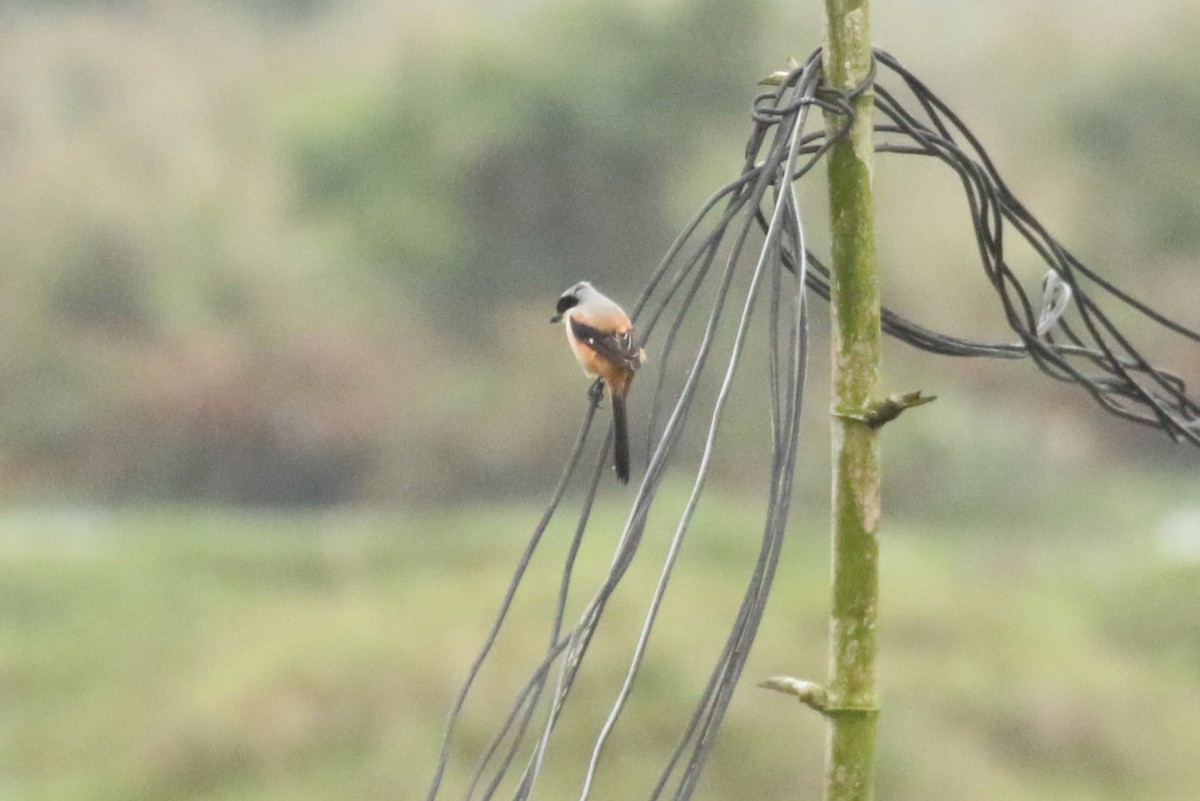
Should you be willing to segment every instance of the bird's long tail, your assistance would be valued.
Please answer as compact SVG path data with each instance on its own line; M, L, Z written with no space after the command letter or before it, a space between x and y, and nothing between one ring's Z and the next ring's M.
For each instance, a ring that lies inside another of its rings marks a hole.
M612 392L611 398L614 426L614 449L615 471L619 480L623 483L628 483L630 471L629 437L624 393Z

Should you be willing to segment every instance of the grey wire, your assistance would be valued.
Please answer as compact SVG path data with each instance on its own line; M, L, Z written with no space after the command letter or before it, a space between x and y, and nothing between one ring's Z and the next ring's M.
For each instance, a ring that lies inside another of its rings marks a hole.
M569 591L575 563L592 510L599 483L608 465L610 438L601 449L595 464L579 515L574 533L563 567L554 617L549 638L550 642L543 662L530 678L505 722L482 758L474 773L465 798L470 801L491 759L512 727L522 703L521 696L528 695L529 699L525 704L525 713L513 732L510 748L498 768L484 795L485 800L492 798L515 758L537 707L550 666L566 646L568 641L561 638L561 629L569 596Z
M876 128L884 134L899 134L911 140L906 144L880 146L884 151L934 156L957 171L964 185L983 267L993 285L1010 326L1020 336L1023 347L1016 354L1031 357L1037 367L1052 377L1080 385L1105 409L1124 418L1162 429L1175 439L1186 439L1200 446L1200 404L1188 396L1182 380L1150 363L1106 314L1082 283L1085 278L1123 304L1170 330L1198 342L1200 334L1160 314L1086 267L1048 233L1043 225L1013 196L978 140L947 105L885 51L876 51L876 59L905 83L907 89L915 95L930 124L926 124L904 107L885 87L876 86L877 106L890 122ZM1070 288L1081 330L1062 320L1059 326L1069 340L1068 344L1039 338L1035 313L1019 281L1003 259L1004 224L1008 224ZM1088 373L1072 362L1072 357L1100 370L1099 374ZM961 136L966 144L960 147L954 135Z
M579 458L595 415L596 403L592 402L588 407L575 442L546 509L519 560L513 576L506 590L496 617L481 649L472 663L462 686L449 713L436 768L427 797L428 801L433 801L437 796L448 760L455 727L459 716L481 667L494 646L520 584L542 537L561 501Z
M890 54L877 49L871 76L851 94L820 91L820 51L815 51L773 90L755 96L742 173L712 195L673 241L633 307L640 336L648 343L666 315L671 319L653 367L657 372L648 428L648 462L606 575L570 632L562 633L575 556L586 528L604 462L597 462L562 575L548 646L477 766L466 797L470 801L489 770L493 772L483 799L489 801L512 770L538 706L546 705L546 715L512 798L529 799L544 763L551 739L610 598L639 551L650 508L687 427L735 272L753 225L765 233L729 358L711 413L704 449L689 499L672 538L623 683L595 743L583 781L582 798L589 796L605 745L612 735L646 654L655 619L707 477L719 421L725 407L764 269L770 269L767 305L771 465L766 518L757 559L733 625L707 683L651 795L653 801L669 791L674 801L687 801L695 791L754 640L776 572L792 498L808 356L807 292L829 299L831 272L806 244L794 187L853 123L853 96L874 86L878 153L933 159L953 169L961 180L981 268L1018 342L984 343L928 329L887 307L880 309L883 331L902 342L943 356L1030 359L1046 376L1083 387L1107 412L1164 430L1173 438L1200 444L1200 403L1188 395L1183 379L1151 363L1102 308L1098 297L1131 308L1172 333L1200 343L1200 334L1139 301L1080 262L1012 194L978 139L950 108ZM452 708L428 801L435 800L447 762L454 727L481 665L491 651L525 570L578 462L595 408L591 406L549 507L522 556L492 628ZM666 388L681 335L720 252L727 251L700 341L676 394ZM1037 304L1005 258L1005 243L1013 234L1029 245L1045 265L1046 278ZM804 133L804 118L814 105L843 120L837 130ZM782 270L793 272L796 287L784 338ZM906 105L881 82L898 78L916 103ZM555 662L559 670L548 698L542 698ZM762 210L768 190L775 191L770 216ZM659 431L659 410L669 406L670 413ZM507 747L496 765L491 764L506 741Z
M532 776L519 787L514 799L528 798L540 767L552 732L579 667L582 657L600 619L608 599L625 574L639 546L650 507L689 414L715 338L737 262L735 257L748 233L748 225L739 230L735 245L725 267L705 329L682 390L651 459L626 523L609 573L572 633L554 696L549 717L531 764ZM755 181L756 191L760 192L768 184L760 174Z
M627 701L639 668L679 552L702 493L709 471L722 414L730 393L738 364L745 345L747 331L758 293L760 280L772 253L772 249L780 235L779 221L788 205L784 200L791 195L780 193L768 232L750 281L750 285L724 377L715 402L703 451L692 490L671 542L623 684L614 705L597 738L588 767L579 801L585 801L589 796L601 753ZM798 148L807 110L805 105L796 116L791 148L782 175L791 175Z
M734 626L705 694L682 741L651 798L658 797L688 740L695 734L693 752L681 776L674 799L688 799L695 789L754 640L772 586L788 518L799 439L799 421L803 406L808 340L805 292L808 261L802 260L798 270L791 328L792 356L782 404L784 425L774 431L770 495L760 555ZM805 253L803 229L793 183L787 187L786 198L791 213L789 231L796 252ZM777 313L772 313L770 321L773 330L777 325ZM783 250L778 253L780 267L783 263Z

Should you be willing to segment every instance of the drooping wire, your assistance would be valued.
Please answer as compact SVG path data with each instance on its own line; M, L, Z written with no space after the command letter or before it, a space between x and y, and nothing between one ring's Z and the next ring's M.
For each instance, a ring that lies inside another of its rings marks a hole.
M1115 324L1087 284L1174 333L1200 343L1200 332L1165 316L1089 268L1057 241L1009 189L981 143L950 107L886 51L875 50L875 60L886 72L874 85L875 107L884 119L876 123L876 152L931 157L954 169L962 183L982 268L1000 303L1006 321L1019 338L1017 343L984 343L932 331L885 307L881 310L883 331L917 348L945 355L1015 359L1030 358L1041 371L1058 380L1079 384L1107 411L1136 422L1162 429L1172 438L1200 444L1200 407L1180 377L1151 363ZM1038 309L1005 257L1005 231L1012 231L1044 261L1044 281L1060 281L1070 294L1069 306L1058 311L1056 325L1046 326L1043 307ZM814 269L809 273L809 286L822 298L829 298L829 270L814 253L807 254ZM888 77L898 77L917 102L915 110L901 102L885 84ZM794 254L788 253L787 263L795 262Z
M485 797L492 797L515 759L537 707L553 662L567 645L561 634L576 559L589 521L597 490L608 463L608 446L602 448L595 465L564 564L547 651L544 659L519 693L517 702L475 769L465 797L469 801L473 796L491 760L506 737L510 738L510 745L502 761L494 772L494 777L485 792ZM517 717L523 706L525 711L517 722Z
M1058 242L1010 190L980 142L951 108L885 50L875 50L876 60L917 98L921 116L907 108L885 86L875 85L877 107L886 120L876 128L884 138L877 147L879 151L935 157L955 170L964 185L981 264L999 300L1007 322L1020 339L1020 349L1003 348L1002 356L1029 356L1038 368L1055 379L1076 383L1090 393L1104 409L1125 418L1164 430L1168 435L1200 445L1200 404L1188 395L1182 379L1152 364L1114 323L1089 284L1118 304L1135 310L1157 324L1200 343L1200 334L1156 311L1090 269ZM1005 258L1005 230L1014 231L1042 260L1049 280L1061 281L1070 290L1070 318L1060 316L1057 325L1038 331L1041 315ZM1061 343L1052 334L1060 331L1067 341Z
M494 646L511 607L517 591L539 544L564 495L567 486L581 455L595 415L596 405L594 400L588 407L575 442L546 509L521 556L501 602L497 615L481 649L472 663L462 686L449 713L437 764L428 797L430 801L436 797L446 768L455 727L467 698L484 662Z
M706 204L651 278L646 295L635 307L640 310L649 294L674 265L675 259L703 218L725 198L729 203L722 220L702 243L695 247L695 257L677 268L669 290L651 311L648 324L640 327L648 337L678 288L691 276L682 311L686 312L714 262L730 222L741 212L744 218L725 265L701 344L686 373L688 378L663 429L607 577L573 631L567 637L554 643L523 689L502 730L480 763L486 768L508 730L514 731L506 760L502 761L483 798L491 798L503 773L507 772L533 705L533 700L546 676L545 666L562 654L562 663L543 734L525 769L514 798L528 798L540 768L546 744L572 686L576 672L602 614L606 602L636 553L649 509L668 460L677 444L697 392L698 382L714 340L735 270L751 227L750 219L742 211L747 207L757 207L770 186L788 174L779 170L780 160L789 155L794 164L798 141L785 135L774 138L761 165L753 162L758 150L748 147L744 177L731 183ZM726 650L722 660L745 660L748 625L754 615L744 613L738 616L741 636L730 640L738 647ZM761 144L764 132L792 118L779 115L760 119L757 138ZM767 574L760 562L756 574L757 600L765 597L762 580ZM477 769L471 792L480 785L481 775ZM776 517L772 519L772 532L781 531ZM441 769L430 797L440 788ZM672 326L677 331L683 319L680 313ZM697 763L693 760L688 775L696 775ZM707 716L710 728L720 716ZM794 198L785 207L794 215ZM494 633L479 660L490 650ZM719 700L727 702L728 692L722 691ZM594 487L584 501L590 505ZM761 603L748 605L751 614ZM799 409L795 398L787 406ZM819 72L809 69L814 81ZM793 113L808 104L797 104ZM478 669L472 669L468 685ZM777 556L777 548L766 552ZM782 98L787 86L777 93Z
M754 640L772 586L788 518L795 475L808 350L807 291L828 300L831 290L831 270L807 247L795 186L852 125L854 96L871 89L878 114L876 148L879 153L930 158L952 168L962 183L980 265L1017 342L988 343L937 332L885 307L881 311L883 330L894 338L932 353L960 357L1028 359L1055 380L1079 384L1110 412L1166 431L1170 436L1200 444L1200 408L1181 378L1152 364L1113 321L1101 300L1126 306L1175 334L1200 343L1200 333L1152 309L1080 262L1012 194L978 139L949 107L891 55L877 49L870 78L849 95L822 91L819 50L785 75L776 88L753 98L751 130L740 175L713 194L671 244L633 308L640 336L649 346L657 334L663 338L653 363L658 372L648 427L648 462L607 573L575 624L563 631L574 564L607 461L602 452L585 490L575 532L563 570L547 645L518 693L501 727L477 761L465 798L494 799L506 777L518 780L512 799L530 799L547 757L548 746L609 601L640 550L650 509L686 430L752 228L764 233L721 384L711 411L703 453L693 488L671 541L621 687L594 744L582 782L581 799L587 798L635 681L708 472L717 431L734 378L757 295L767 291L769 421L772 449L766 516L759 553L735 619L707 683L649 798L685 801L694 793ZM520 559L496 619L452 707L428 801L436 800L448 760L453 732L479 670L493 648L531 558L577 466L596 408L589 404L581 431L547 510ZM672 396L666 383L685 327L719 258L723 261L700 339L683 369L684 385ZM1028 291L1006 258L1005 245L1015 234L1044 262L1040 289ZM815 106L829 113L834 129L805 132L808 111ZM916 104L906 104L885 83L897 78Z
M722 414L730 393L745 343L751 318L759 292L760 283L772 264L778 261L776 248L785 228L785 212L794 211L794 200L790 186L779 192L770 224L753 273L724 377L715 401L703 452L692 490L673 537L623 684L609 716L597 738L580 797L582 801L588 797L602 750L629 696L682 543L693 517L708 475ZM808 104L795 104L795 119L788 140L787 156L778 175L782 177L792 173L799 150L808 108ZM800 92L810 94L815 86L816 64L811 61L808 71L799 81ZM751 624L748 619L743 619L735 630L742 634ZM754 220L747 219L747 229Z

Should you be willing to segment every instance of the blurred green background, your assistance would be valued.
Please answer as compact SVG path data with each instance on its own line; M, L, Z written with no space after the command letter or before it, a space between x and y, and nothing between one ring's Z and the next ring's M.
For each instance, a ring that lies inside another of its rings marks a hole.
M446 713L574 436L587 385L547 317L559 291L583 277L629 303L683 221L739 168L755 81L820 43L821 4L778 0L490 0L8 0L0 11L0 799L316 799L424 797ZM886 430L879 796L894 799L1196 799L1200 783L1200 455L1160 434L1105 416L1082 392L1043 380L1031 365L939 359L888 343L885 385L941 397ZM1015 193L1085 262L1182 323L1200 327L1200 9L1192 0L920 2L874 4L874 37L941 93L984 141ZM603 770L599 798L646 796L715 658L750 568L763 512L764 415L752 384L763 368L752 356L643 678ZM705 799L815 797L820 788L821 722L752 684L776 672L823 677L828 475L823 311L815 310L812 375L793 525L774 600L701 793ZM1011 340L974 257L956 180L933 165L880 157L876 168L885 301L919 321L955 334ZM573 798L596 724L607 712L698 452L687 443L646 543L594 647L540 793ZM571 523L553 526L505 637L468 710L449 780L455 790L540 647ZM582 559L577 605L608 562L630 492L608 482ZM1119 321L1163 365L1200 383L1198 351L1129 315ZM819 250L824 186L815 175L805 205ZM1030 253L1013 252L1013 264L1033 286L1041 275ZM647 381L633 401L634 426L648 415Z

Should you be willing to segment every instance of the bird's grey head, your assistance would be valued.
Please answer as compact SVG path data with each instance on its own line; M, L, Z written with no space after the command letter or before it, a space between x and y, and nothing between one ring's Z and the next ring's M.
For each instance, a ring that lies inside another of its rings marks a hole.
M559 322L567 311L574 307L591 295L597 292L588 281L581 281L568 289L561 295L557 302L555 315L551 318L551 322Z

